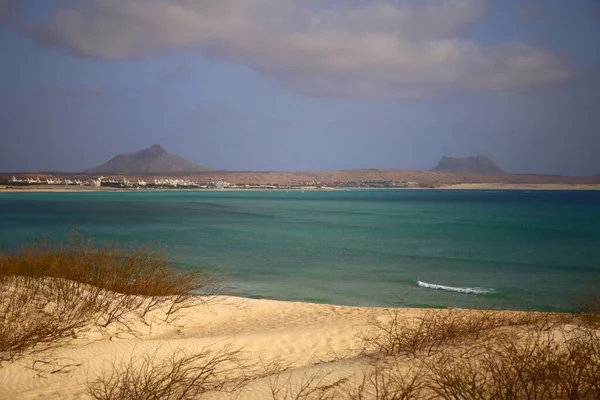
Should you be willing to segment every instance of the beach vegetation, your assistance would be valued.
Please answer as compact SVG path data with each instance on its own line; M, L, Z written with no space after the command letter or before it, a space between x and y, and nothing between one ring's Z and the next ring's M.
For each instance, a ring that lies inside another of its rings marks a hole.
M468 352L447 351L440 353L425 361L427 365L427 373L423 375L424 382L432 392L432 398L457 399L597 399L600 394L600 336L598 331L585 328L569 328L565 326L551 331L531 329L511 334L500 335L476 348L470 348Z
M416 400L424 397L427 381L423 379L424 375L423 363L406 363L402 360L398 358L383 358L375 360L371 366L362 371L359 377L350 385L346 387L344 399L349 400Z
M389 310L387 318L376 318L362 335L363 353L369 356L371 365L360 384L356 387L351 399L411 399L415 398L434 399L597 399L600 395L600 330L589 322L594 314L593 307L571 313L549 313L489 310L426 310L414 317L405 317L400 309ZM585 304L594 304L593 300Z
M484 309L427 309L413 317L406 317L401 308L390 308L384 317L374 318L360 337L364 346L362 354L381 354L386 356L405 355L414 358L424 355L430 356L446 348L460 345L473 344L493 339L497 335L503 332L501 328L524 326L539 329L550 329L565 321L570 315L559 313L525 312Z
M596 328L600 328L600 295L590 294L576 301L573 307L573 313L579 323L589 327Z
M327 372L321 369L309 370L304 372L300 375L292 374L294 370L290 364L283 363L279 360L275 360L263 366L263 372L256 377L264 379L270 397L274 400L334 400L343 398L345 388L350 378L346 376L335 378L330 370Z
M95 400L172 400L200 398L207 393L222 392L233 393L239 390L247 380L244 374L245 362L241 350L228 345L220 347L210 346L189 354L181 349L165 356L161 356L158 349L151 353L140 356L134 356L128 360L118 363L114 363L96 378L87 383L88 392Z
M123 247L106 241L97 246L92 239L78 234L70 234L64 242L56 242L45 240L34 241L11 253L0 255L0 362L12 359L23 352L53 347L75 336L78 331L92 325L104 328L116 324L123 330L135 335L135 321L141 321L145 324L164 322L175 317L182 310L196 304L204 304L219 292L219 282L213 275L202 269L183 272L174 267L173 261L159 248L144 246Z

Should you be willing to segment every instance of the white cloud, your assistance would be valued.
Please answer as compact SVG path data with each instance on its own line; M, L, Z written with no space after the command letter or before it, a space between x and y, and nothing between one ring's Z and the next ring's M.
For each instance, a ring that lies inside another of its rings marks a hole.
M463 29L484 18L488 8L485 0L426 0L415 2L402 2L394 0L90 0L87 6L57 12L47 24L33 34L37 40L65 47L77 55L106 59L120 59L180 48L198 48L211 57L244 63L262 73L276 77L302 91L317 95L363 97L421 97L446 89L509 89L535 84L551 83L567 79L572 73L567 63L554 53L520 43L511 43L489 48L465 39L461 33Z

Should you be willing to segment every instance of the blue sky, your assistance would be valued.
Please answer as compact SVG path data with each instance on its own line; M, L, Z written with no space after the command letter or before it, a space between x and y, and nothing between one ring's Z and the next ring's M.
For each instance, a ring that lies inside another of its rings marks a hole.
M508 172L577 175L600 174L600 29L600 0L245 0L0 0L0 45L5 55L0 62L0 171L79 171L102 163L118 153L132 152L157 144L192 161L220 170L317 170L363 168L431 169L441 156L488 155Z

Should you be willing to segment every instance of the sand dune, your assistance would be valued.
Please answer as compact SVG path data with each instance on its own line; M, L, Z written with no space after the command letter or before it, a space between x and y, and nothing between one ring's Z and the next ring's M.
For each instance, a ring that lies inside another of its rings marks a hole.
M219 391L202 394L202 399L291 399L297 397L271 394L272 387L296 390L313 377L313 387L323 387L344 379L337 388L348 399L346 390L357 390L366 372L372 379L373 358L362 356L360 351L364 348L363 334L378 324L395 332L418 328L407 342L403 342L404 355L386 358L397 364L378 364L397 369L403 377L412 375L422 356L428 358L427 373L454 373L468 367L485 361L496 367L510 363L516 353L534 364L519 365L522 373L531 373L526 367L535 366L542 355L550 360L561 360L571 354L571 365L579 367L591 388L590 398L596 398L600 384L597 376L584 375L600 369L599 327L579 326L584 320L568 314L557 314L511 311L407 309L366 308L248 299L220 295L207 305L199 300L172 320L165 323L162 311L156 310L124 329L112 324L109 328L89 327L63 346L40 353L29 353L15 361L4 363L0 369L0 399L91 399L88 384L115 371L114 367L137 360L133 370L138 370L143 356L150 356L154 360L166 360L174 354L191 355L208 350L218 354L241 350L220 366L220 382L235 383L243 374L246 378L241 389L233 393ZM443 353L427 353L429 339L433 345L441 337ZM481 392L494 389L493 382L502 382L497 380L477 388ZM413 338L420 347L415 354L411 352L410 342ZM562 388L549 381L546 387L561 393ZM517 376L510 375L513 383L528 383L529 377L521 382ZM121 383L125 374L121 368L115 375ZM428 386L420 392L433 399ZM591 313L591 323L597 324L597 314ZM566 352L557 348L568 344L570 350ZM476 361L465 359L467 353L475 357ZM540 366L561 366L551 362ZM321 399L318 395L300 399ZM386 362L384 356L376 362Z
M334 371L332 377L348 375L361 370L360 361L334 361L338 356L348 354L359 347L357 335L370 319L384 313L384 309L377 309L249 299L223 296L217 298L208 306L198 305L184 311L176 320L166 323L156 323L151 327L138 323L133 327L138 333L134 334L116 329L102 330L93 327L69 344L52 351L27 356L0 368L0 399L58 398L64 399L90 398L86 391L87 382L94 379L113 364L128 361L131 357L155 353L159 357L166 357L176 351L182 351L190 354L210 345L215 349L228 345L241 348L249 361L267 364L275 360L294 367L289 373L299 378L312 371ZM249 384L244 390L242 398L262 399L270 398L266 381L259 379ZM416 314L420 310L406 309L407 316ZM224 394L214 398L230 398Z

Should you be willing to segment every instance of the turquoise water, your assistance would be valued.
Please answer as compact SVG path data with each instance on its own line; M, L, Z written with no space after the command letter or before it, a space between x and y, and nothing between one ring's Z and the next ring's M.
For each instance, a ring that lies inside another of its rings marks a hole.
M61 239L71 229L100 238L107 237L125 242L163 244L178 260L182 268L206 267L227 273L229 291L242 296L353 305L387 305L408 292L404 304L409 306L454 305L459 307L497 305L514 308L564 309L589 291L600 292L600 192L395 190L351 191L247 191L161 192L155 191L79 193L0 193L0 245L3 250L12 250L28 239L42 236ZM490 293L474 295L417 287L417 281L459 288L479 288Z

